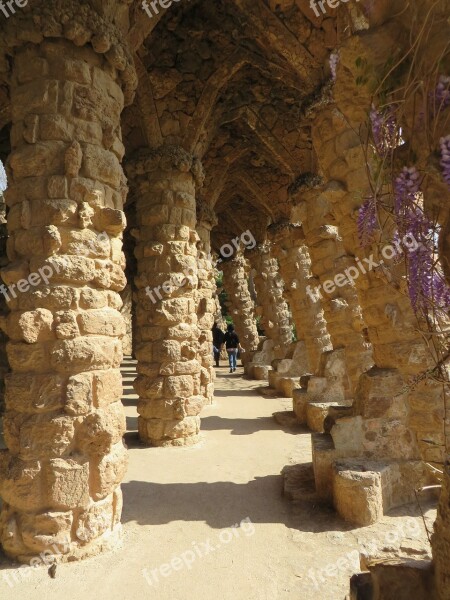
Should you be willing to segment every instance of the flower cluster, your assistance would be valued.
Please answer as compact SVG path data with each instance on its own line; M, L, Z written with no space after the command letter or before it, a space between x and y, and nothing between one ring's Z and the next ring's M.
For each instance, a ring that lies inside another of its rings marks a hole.
M421 197L421 176L415 167L405 167L394 181L394 194L395 198L394 215L400 235L406 233L413 235L418 242L418 246L415 250L408 253L408 290L413 309L417 312L425 312L432 307L446 310L450 305L450 288L446 285L442 273L435 268L436 240L433 225L426 216L420 203Z
M442 167L444 179L450 188L450 134L445 137L441 138L440 142L441 154L441 161L440 163Z
M332 77L333 81L336 81L337 77L337 65L338 67L340 57L339 56L339 51L333 51L330 56L329 61Z
M372 196L366 200L360 208L359 211L357 223L358 229L358 234L360 243L362 247L369 245L373 239L374 233L378 226L377 219L377 208L375 198Z
M7 186L7 178L5 170L1 160L0 161L0 194L1 194L6 190Z
M399 131L395 115L395 108L391 107L383 112L379 112L373 104L370 113L370 118L372 129L372 134L377 152L383 157L387 156L388 152L398 145L399 135Z
M434 109L435 113L436 113L450 106L450 77L441 75L439 81L435 90L434 91Z

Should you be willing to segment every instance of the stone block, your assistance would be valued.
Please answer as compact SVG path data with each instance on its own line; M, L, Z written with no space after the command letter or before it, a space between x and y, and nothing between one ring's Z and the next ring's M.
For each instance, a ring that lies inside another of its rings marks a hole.
M63 407L63 389L64 379L57 375L47 374L40 375L29 373L8 373L5 377L5 399L7 410L12 410L23 413L27 413L53 411Z
M67 198L68 194L68 185L67 178L62 176L50 176L48 182L48 192L49 198L54 199L62 199Z
M29 416L19 427L20 445L20 451L21 457L27 460L51 458L61 457L71 449L73 443L74 433L74 422L72 418L68 416L60 416L54 417L47 414Z
M102 499L111 494L120 484L126 473L128 462L128 456L122 440L112 447L110 452L97 461L93 460L91 468L91 491L92 497L96 500Z
M283 396L287 398L292 397L294 390L299 387L299 377L279 377L277 384L277 388Z
M72 339L79 336L80 333L76 319L77 315L75 311L58 311L55 315L55 331L57 339Z
M81 513L75 525L76 529L76 536L82 543L87 543L98 538L107 531L111 529L113 514L113 499L112 495L101 501L97 502L91 506L86 511Z
M118 311L108 308L104 308L102 309L95 309L83 312L78 314L77 318L81 333L83 334L104 335L114 337L123 335L126 333L125 322L122 316Z
M122 348L119 340L102 337L93 336L88 338L78 338L71 340L63 340L57 341L54 345L50 355L50 364L57 371L63 373L69 373L101 369L106 368L119 368L122 358Z
M323 501L331 504L333 499L333 465L337 457L337 453L332 440L331 436L327 434L312 433L312 458L317 496Z
M44 372L48 370L49 360L46 346L42 343L31 344L31 345L24 343L16 343L8 342L6 347L9 364L13 371L27 372L31 371L40 372Z
M163 392L165 397L171 398L180 397L189 397L194 394L193 381L192 377L187 375L185 376L170 376L165 378Z
M43 482L40 462L35 460L29 461L24 461L16 457L11 456L7 450L2 450L0 453L0 494L3 500L20 511L38 511L43 509L46 503L46 499L43 495Z
M14 122L21 121L28 113L39 114L57 113L58 91L58 81L36 79L15 88L12 99L12 118Z
M308 401L308 395L306 390L302 388L295 388L292 393L293 403L293 409L299 423L304 425L306 422L306 409Z
M311 402L306 404L306 421L308 426L310 430L315 432L322 433L324 430L324 422L329 413L330 408L340 406L336 403L334 404L326 403Z
M134 381L133 386L135 390L139 397L151 400L157 399L163 397L163 388L165 379L164 377L160 377L156 379L152 379L148 377L139 375Z
M110 403L118 401L122 398L122 394L123 388L121 372L118 370L111 370L113 369L105 371L95 371L93 374L93 379L95 406L98 408L105 406Z
M99 147L91 144L86 144L83 153L83 169L86 176L117 188L120 186L120 179L122 171L120 164L117 158L113 153L106 151Z
M188 437L195 436L199 433L200 427L200 418L195 416L187 417L181 421L168 421L164 422L164 436L173 440L190 438Z
M69 377L67 385L66 396L65 412L71 415L81 415L89 413L93 406L93 377L91 373L81 373L74 376Z
M48 505L51 509L62 510L69 510L73 508L87 508L90 502L89 493L89 465L87 461L79 461L72 459L64 459L59 458L50 460L48 464L44 467L44 474L47 484Z
M23 514L20 518L22 538L27 548L37 553L49 550L54 551L56 547L60 552L64 554L68 552L70 547L71 533L71 529L73 521L73 514L71 511L61 512L53 512L49 511L35 515Z
M256 364L258 365L253 365L253 379L264 381L268 381L269 373L272 369L273 368L269 365L260 365Z
M28 311L21 314L17 313L11 313L8 317L8 335L11 340L18 341L24 341L30 344L43 341L54 339L53 327L53 316L51 312L45 309L37 309L33 311Z
M110 452L112 446L120 441L126 429L125 416L121 402L114 402L89 414L78 427L77 432L77 447L85 454L92 457L97 456L102 456Z

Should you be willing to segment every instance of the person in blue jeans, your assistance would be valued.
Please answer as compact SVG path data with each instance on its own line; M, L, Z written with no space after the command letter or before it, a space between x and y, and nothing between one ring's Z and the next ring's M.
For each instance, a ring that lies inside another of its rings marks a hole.
M226 348L228 354L230 369L230 373L236 372L237 360L237 354L239 349L241 348L239 338L234 329L234 325L230 324L227 327L227 332L225 333L224 340Z

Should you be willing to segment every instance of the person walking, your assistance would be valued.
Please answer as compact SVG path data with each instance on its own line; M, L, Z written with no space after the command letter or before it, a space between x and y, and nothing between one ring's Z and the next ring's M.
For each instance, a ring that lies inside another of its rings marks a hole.
M236 372L237 356L238 350L243 350L240 344L239 338L232 324L227 325L227 331L224 337L225 344L228 355L230 368L230 373Z
M219 363L221 351L222 347L223 347L225 335L223 331L219 328L217 322L215 322L212 328L213 342L213 353L216 365L216 367L220 367Z

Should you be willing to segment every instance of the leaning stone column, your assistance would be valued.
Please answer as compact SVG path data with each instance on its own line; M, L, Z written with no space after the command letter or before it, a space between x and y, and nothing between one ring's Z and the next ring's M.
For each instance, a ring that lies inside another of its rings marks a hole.
M213 367L212 342L212 328L216 311L216 302L214 296L216 288L216 283L211 254L211 230L219 222L213 210L205 202L198 200L197 205L197 233L199 237L198 248L198 275L197 308L198 324L200 331L200 341L199 360L201 364L201 378L202 394L206 399L207 403L212 404L214 392L215 371Z
M349 256L345 250L338 227L329 222L332 209L329 199L341 191L337 183L322 190L313 189L302 193L302 202L296 204L294 210L302 215L302 225L312 262L312 272L318 279L318 286L314 291L314 297L320 299L332 343L335 350L341 348L345 350L345 364L350 385L349 397L353 398L361 374L373 366L372 347L364 333L366 328L354 283L346 281L345 271L350 268L354 269L356 265L354 257ZM339 285L334 284L335 277Z
M136 198L138 237L135 253L137 260L137 274L135 281L137 289L136 315L137 325L136 353L138 377L134 385L140 399L138 403L139 423L139 435L144 442L157 446L178 446L195 444L198 440L200 425L199 413L206 400L202 393L197 299L198 279L196 217L196 188L203 183L203 170L200 162L180 147L163 146L156 150L142 150L136 155L127 168Z
M9 266L2 270L3 280L9 285L10 313L3 325L10 339L7 349L11 372L6 378L6 410L4 428L7 450L0 453L0 492L3 502L0 520L0 540L7 555L26 563L46 551L60 560L72 560L97 553L116 544L120 537L122 498L120 484L126 468L126 454L122 439L125 423L121 401L122 386L119 368L122 357L120 336L125 332L119 293L125 283L121 236L125 222L122 208L126 193L121 165L124 149L121 142L120 117L125 101L130 101L134 74L131 57L115 28L86 5L68 1L41 5L13 17L6 23L8 52L13 55L10 88L12 111L11 154L8 160L9 186L5 195L8 206L8 246Z
M292 329L288 305L284 298L283 292L284 284L279 273L278 261L271 254L270 245L264 244L257 247L248 254L254 268L254 279L258 301L261 305L262 309L261 323L267 337L273 341L274 358L284 358L286 352L292 341Z
M314 289L316 282L311 273L311 260L302 228L294 224L288 223L280 223L269 226L268 234L272 244L273 255L278 259L281 276L285 283L285 294L290 306L298 340L304 340L308 355L310 371L314 374L318 372L321 357L324 352L332 349L326 323L321 305L308 290Z
M224 286L227 293L231 316L242 345L247 352L255 351L258 347L259 339L255 317L255 307L249 291L248 282L248 266L242 253L239 251L233 259L221 262L221 266L223 273Z

